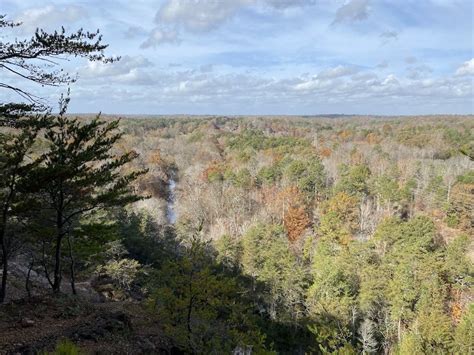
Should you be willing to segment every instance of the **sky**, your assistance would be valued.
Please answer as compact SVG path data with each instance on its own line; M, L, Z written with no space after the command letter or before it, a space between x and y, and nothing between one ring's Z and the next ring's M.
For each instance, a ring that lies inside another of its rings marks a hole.
M109 55L121 56L121 60L111 65L74 59L60 63L70 72L78 74L79 80L71 86L71 112L81 113L148 114L282 115L353 114L393 115L448 114L474 114L474 45L473 32L474 10L472 0L154 0L103 0L65 1L1 0L1 13L24 24L0 36L0 41L30 36L37 27L51 31L63 26L70 32L82 27L92 31L100 28ZM22 84L38 93L55 103L61 90ZM9 99L12 93L0 93Z

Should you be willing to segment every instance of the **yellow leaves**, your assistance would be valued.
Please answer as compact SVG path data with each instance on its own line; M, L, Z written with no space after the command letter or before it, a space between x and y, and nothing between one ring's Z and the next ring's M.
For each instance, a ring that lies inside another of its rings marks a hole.
M353 133L351 131L347 130L343 130L338 133L338 138L342 140L343 141L347 141L352 137Z
M323 213L333 212L348 226L351 231L357 230L359 222L358 198L350 195L345 192L339 192L329 200L327 202L323 207Z
M474 184L470 183L460 183L462 182L456 184L453 188L451 192L450 200L453 212L456 213L457 217L459 221L457 227L468 232L473 232L474 228L473 222L474 218Z
M163 163L163 159L161 153L159 149L155 149L151 154L150 153L147 160L148 164L152 165L156 165L161 166Z
M382 139L375 133L372 132L368 134L366 138L367 142L368 143L372 145L380 143Z
M354 149L351 153L350 160L351 158L351 164L354 165L359 165L363 164L364 160L364 158L362 154L356 149Z

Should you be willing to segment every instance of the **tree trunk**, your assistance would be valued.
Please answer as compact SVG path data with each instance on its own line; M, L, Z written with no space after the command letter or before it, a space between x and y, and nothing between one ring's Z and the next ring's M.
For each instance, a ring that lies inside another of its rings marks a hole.
M6 297L7 280L8 276L8 260L7 249L5 243L3 235L1 238L2 252L2 267L3 265L2 278L0 292L0 303L3 303Z
M68 243L69 254L70 262L70 281L72 292L75 296L77 293L75 286L75 262L72 250L72 244L70 238L69 234L67 239Z
M398 343L402 342L401 341L401 316L398 320L397 331Z
M6 297L6 293L8 273L8 252L5 239L5 234L6 214L5 210L2 217L2 226L0 229L0 241L2 252L2 278L0 290L0 303L3 303Z
M64 223L63 218L63 208L64 208L63 204L64 202L63 197L62 184L60 184L60 191L58 199L57 211L56 222L56 237L55 260L54 276L53 287L53 293L60 293L60 289L62 276L61 263L61 247L62 241L64 234L63 227Z
M30 264L27 274L25 284L25 288L27 292L28 298L31 298L30 280L30 277L32 269L34 265L34 261L33 260Z
M61 248L62 236L60 233L56 238L55 263L54 274L53 287L53 291L54 293L58 293L60 292L61 280Z

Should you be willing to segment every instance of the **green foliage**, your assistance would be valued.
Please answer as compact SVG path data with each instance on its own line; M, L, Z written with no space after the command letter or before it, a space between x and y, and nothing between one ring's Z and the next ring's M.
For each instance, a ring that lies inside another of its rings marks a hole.
M474 304L470 304L464 314L459 324L456 329L454 336L454 344L453 349L455 354L470 354L474 352Z
M226 234L221 237L214 243L217 253L217 261L229 267L237 267L240 263L241 256L242 252L242 247L240 241L235 237L230 236Z
M393 176L385 175L381 175L376 178L374 182L374 192L380 199L380 201L384 204L397 202L402 198L402 194L399 188L397 180Z
M83 354L83 352L71 341L67 339L66 339L59 341L56 346L54 351L50 353L44 353L44 355L79 355Z
M249 306L242 296L242 289L235 278L229 277L216 265L212 263L207 254L206 246L195 240L191 246L177 262L167 262L154 276L152 280L154 290L149 304L163 326L166 334L176 346L187 352L200 353L229 353L237 347L245 348L250 347L258 353L264 353L264 337L258 330Z
M129 290L132 283L137 277L141 267L140 263L138 261L123 257L128 253L121 243L118 241L112 241L114 242L109 242L104 253L106 260L104 264L97 267L96 271L99 275L103 275L109 277L122 288L126 290Z
M296 160L293 161L286 167L285 174L288 178L290 182L294 183L298 188L301 191L310 199L316 197L317 195L322 196L325 194L326 186L326 175L320 159L315 157L315 158L308 161Z
M317 336L325 335L326 339L323 343L328 347L333 350L350 340L352 313L356 305L356 299L358 292L358 279L355 270L351 265L351 258L346 249L341 247L337 240L332 239L329 237L324 237L318 240L313 260L312 270L313 282L309 289L306 301L313 319L325 320L323 324L316 322L316 325L322 333Z
M443 310L443 305L439 303L439 296L434 299L435 304L426 305L419 310L417 319L419 336L420 336L424 353L430 354L438 352L439 353L447 353L450 351L453 337L452 323L450 319Z
M447 199L447 195L448 191L447 188L444 183L443 178L443 177L438 175L433 177L432 177L426 189L426 192L431 195L434 201L435 206L442 206L442 205Z
M465 146L472 142L474 138L474 133L472 133L472 130L466 129L460 130L452 128L445 129L443 136L444 140L451 146L458 149L463 146Z
M41 116L37 115L23 117L24 111L20 109L18 112L0 115L0 128L7 125L8 129L0 131L0 204L1 208L0 227L0 236L2 275L2 280L0 290L0 304L4 301L6 294L6 285L8 274L8 261L13 251L12 246L20 243L17 239L19 234L12 225L21 225L21 223L12 223L16 218L20 218L26 222L31 215L34 208L38 206L36 197L32 194L36 192L34 176L44 159L33 154L33 148L40 130L49 126L50 122L49 114Z
M281 321L291 321L293 317L298 317L302 310L303 297L306 280L304 270L289 249L289 244L283 229L281 226L273 225L270 226L258 225L249 229L242 239L242 270L247 274L251 276L257 281L264 283L268 288L268 292L266 302L268 307L267 311L272 319L277 319Z
M66 112L69 98L62 98L60 105L60 114L52 118L50 124L44 134L49 148L42 156L42 164L34 172L34 182L32 186L36 187L41 197L41 217L37 224L54 231L44 242L50 245L54 253L51 257L54 264L54 280L52 284L54 292L59 292L61 284L62 243L64 239L68 239L69 255L72 261L71 226L79 221L81 216L90 215L98 211L113 208L143 199L132 190L131 185L140 175L144 174L147 170L137 170L129 172L124 172L125 166L137 157L136 152L129 152L122 155L116 155L113 151L113 147L123 134L118 131L118 121L109 121L101 120L99 116L89 122L85 122L67 117Z
M229 147L236 150L244 150L250 148L254 150L261 150L273 148L280 148L284 150L288 150L292 148L309 146L309 141L300 138L288 137L281 137L265 136L262 131L249 130L231 138L228 143Z
M194 143L201 142L204 138L204 133L200 131L194 131L193 133L189 135L188 140L187 138L188 143Z
M345 192L351 195L360 196L366 194L368 194L369 190L368 184L369 178L371 174L370 169L365 165L356 165L352 166L342 165L340 168L340 180L336 186L334 190Z
M470 170L464 174L457 177L457 181L461 183L468 184L474 184L474 169L472 169Z
M424 354L422 343L420 336L416 334L412 333L408 333L403 336L403 337L399 345L398 349L396 349L396 354L401 355Z
M280 179L282 175L282 172L279 165L278 164L274 164L274 165L267 167L265 167L261 168L257 175L257 181L259 185L270 185L274 183Z
M228 169L224 172L223 179L232 183L234 186L242 188L250 188L253 184L253 178L250 173L248 169L244 168L234 173L232 170Z
M105 249L108 243L119 239L119 235L118 226L111 214L105 214L103 215L98 215L80 220L77 227L74 230L74 248L76 259L76 270L80 272L88 273L95 269L97 265L105 261L100 256L104 255Z
M127 249L129 255L143 264L158 266L162 257L172 248L171 243L166 243L166 239L161 236L148 215L129 212L122 210L117 215L116 220L119 238Z
M463 290L470 289L474 282L474 267L472 262L467 255L469 248L472 243L472 238L470 238L466 235L461 235L456 238L447 245L445 253L445 257L443 265L444 270L448 279L449 283L459 290Z

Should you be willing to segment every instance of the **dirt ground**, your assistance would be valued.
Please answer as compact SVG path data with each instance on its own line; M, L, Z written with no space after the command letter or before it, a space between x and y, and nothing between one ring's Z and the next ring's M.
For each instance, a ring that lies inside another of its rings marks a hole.
M160 327L143 305L133 301L97 303L68 295L57 296L35 297L31 299L16 300L0 306L0 354L34 354L53 351L58 341L68 339L80 347L81 351L86 354L166 354L171 353L170 347L163 338Z

